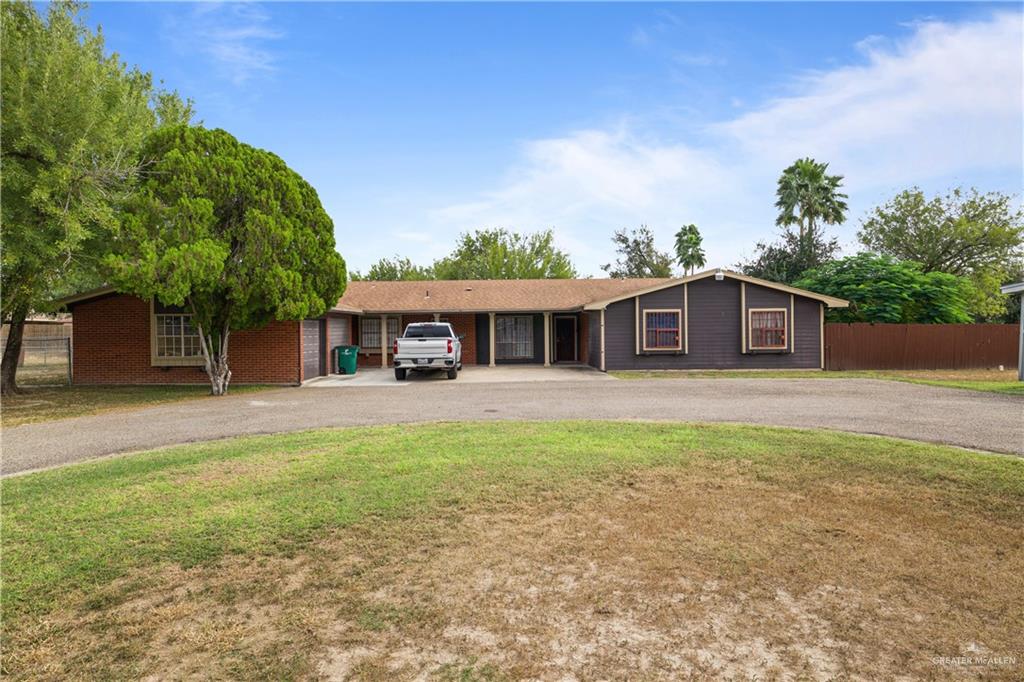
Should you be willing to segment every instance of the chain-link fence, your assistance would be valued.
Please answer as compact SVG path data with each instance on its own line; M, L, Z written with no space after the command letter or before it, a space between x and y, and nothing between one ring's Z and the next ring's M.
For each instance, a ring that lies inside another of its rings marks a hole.
M71 383L71 339L67 337L25 337L22 341L22 350L19 360L18 383L26 385L44 385L67 384ZM0 343L0 353L6 344L4 338Z

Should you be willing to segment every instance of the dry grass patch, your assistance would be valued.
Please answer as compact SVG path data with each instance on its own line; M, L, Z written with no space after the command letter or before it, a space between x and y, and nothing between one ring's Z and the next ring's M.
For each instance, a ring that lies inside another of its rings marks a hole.
M1024 395L1024 383L1019 381L1016 368L1004 369L991 368L986 369L938 370L868 370L846 371L794 370L639 370L613 371L608 373L618 378L628 380L635 379L737 378L790 379L875 379L899 381L944 387L1017 395Z
M1020 634L1024 629L1024 468L1019 460L888 440L748 427L559 423L426 426L400 429L358 429L307 435L297 443L282 437L247 440L247 469L232 456L189 459L162 455L160 473L173 473L179 486L192 470L204 490L217 460L242 477L261 471L260 480L318 470L325 490L344 484L337 497L365 498L360 486L368 477L357 457L367 439L379 447L378 459L395 461L387 479L437 474L445 483L422 498L404 489L406 509L366 502L366 515L323 526L304 543L234 550L184 568L181 561L159 560L49 602L6 615L5 672L16 678L113 677L275 679L623 679L831 679L952 678L1020 679L1024 666ZM959 656L1016 657L1015 664L941 666L934 658ZM417 459L396 450L426 443ZM319 499L319 487L303 479L308 496ZM475 433L481 447L458 445ZM320 459L341 459L335 472Z
M82 386L37 384L29 380L21 384L22 392L14 396L4 397L0 411L0 422L4 428L27 424L115 411L139 409L155 405L188 400L211 398L208 386ZM270 387L254 385L240 385L230 387L230 394L246 393Z

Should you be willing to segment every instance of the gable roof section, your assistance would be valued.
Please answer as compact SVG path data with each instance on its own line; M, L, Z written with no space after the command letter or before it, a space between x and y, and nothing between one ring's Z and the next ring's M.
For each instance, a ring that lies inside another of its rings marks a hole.
M427 313L440 312L459 313L492 312L565 311L582 309L589 301L622 295L631 296L637 291L674 281L666 278L649 278L645 279L545 279L523 280L445 280L423 281L352 281L333 310L337 312L392 313Z
M848 307L849 301L774 282L729 271L716 269L706 271L685 277L665 280L644 289L590 302L584 306L584 310L600 310L615 302L689 282L707 278L720 273L725 277L752 284L820 301L830 307Z

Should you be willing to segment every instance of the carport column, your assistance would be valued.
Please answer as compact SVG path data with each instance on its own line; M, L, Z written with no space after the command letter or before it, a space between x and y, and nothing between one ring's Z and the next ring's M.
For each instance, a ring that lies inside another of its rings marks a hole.
M601 308L600 315L600 367L601 371L606 371L605 354L605 310Z
M381 315L380 322L380 342L382 368L388 368L387 357L387 318L385 315Z
M434 322L436 323L440 322L440 313L435 313L433 314Z
M546 367L550 366L551 333L551 312L544 312L544 366Z
M495 312L489 312L489 333L488 337L489 341L489 366L494 368L495 364Z

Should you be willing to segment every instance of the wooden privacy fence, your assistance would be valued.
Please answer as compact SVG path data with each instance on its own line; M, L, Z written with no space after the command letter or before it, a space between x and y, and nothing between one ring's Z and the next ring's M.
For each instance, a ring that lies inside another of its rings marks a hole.
M826 370L892 369L953 369L1007 367L1017 367L1019 327L1014 324L900 324L830 323L825 325L825 354Z

